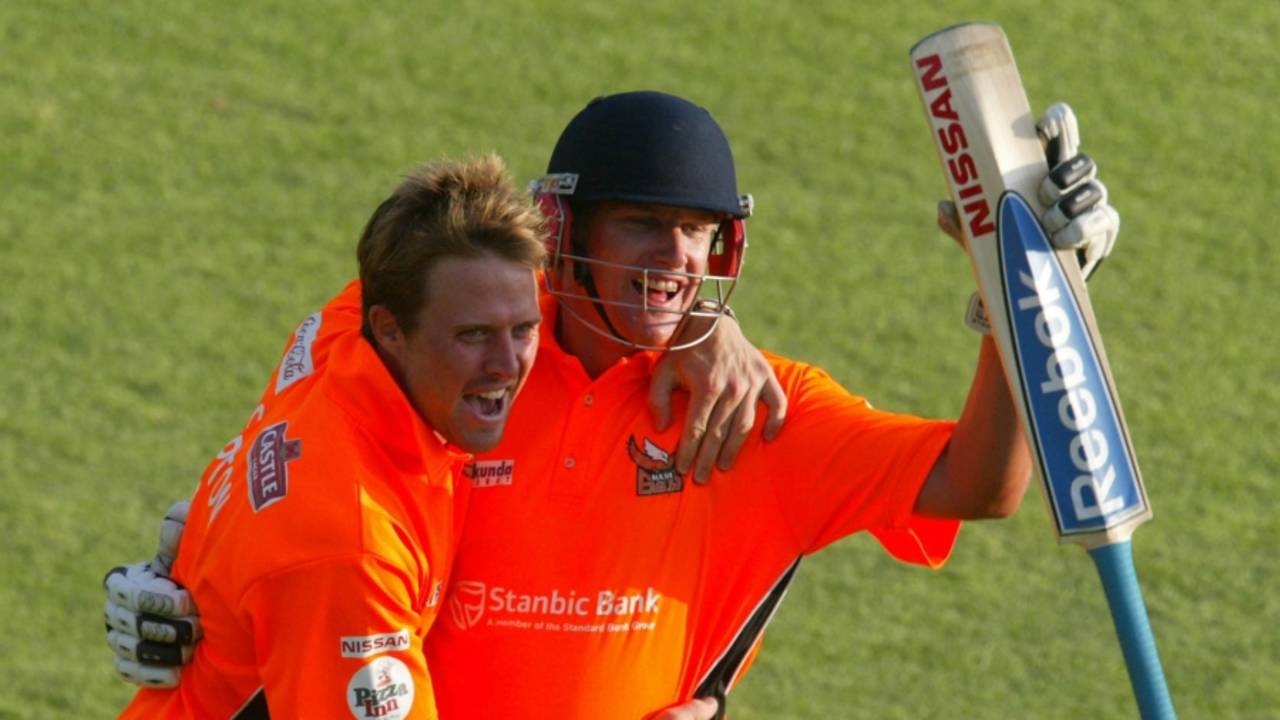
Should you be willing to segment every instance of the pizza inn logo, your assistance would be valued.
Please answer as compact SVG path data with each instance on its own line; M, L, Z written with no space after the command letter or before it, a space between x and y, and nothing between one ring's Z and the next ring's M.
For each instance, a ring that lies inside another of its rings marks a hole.
M298 458L302 455L301 440L291 440L286 437L288 422L280 422L263 430L253 442L247 460L248 490L254 513L284 498L288 489L288 462Z
M412 677L406 665L398 659L391 657L382 657L364 666L354 674L348 684L347 695L349 708L356 719L379 718L386 720L398 720L407 716L412 706L414 698L414 685Z
M681 492L684 487L683 477L675 468L670 454L645 437L643 447L637 444L635 438L631 436L628 442L628 454L637 467L636 482L636 493L640 496L646 496Z

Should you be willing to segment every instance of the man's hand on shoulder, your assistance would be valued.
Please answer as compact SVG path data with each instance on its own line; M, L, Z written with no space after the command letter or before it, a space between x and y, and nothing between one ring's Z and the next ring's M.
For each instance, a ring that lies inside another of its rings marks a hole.
M695 317L688 323L718 322L708 339L689 348L667 352L655 366L649 394L650 409L659 428L664 429L671 424L671 397L676 388L685 388L690 395L687 415L676 455L676 470L686 475L693 469L695 482L703 483L709 478L714 465L721 470L729 470L756 422L757 403L763 403L767 416L762 432L765 440L772 440L781 429L787 410L787 399L767 360L744 336L736 320L727 314L716 320ZM686 327L685 334L705 332L704 327Z
M149 563L136 563L113 568L106 574L103 584L107 594L105 616L108 644L114 652L116 672L126 681L147 687L172 687L178 684L182 665L190 661L195 643L201 636L199 620L193 600L188 592L168 577L178 550L189 507L187 500L172 505L162 523L160 544L155 558Z

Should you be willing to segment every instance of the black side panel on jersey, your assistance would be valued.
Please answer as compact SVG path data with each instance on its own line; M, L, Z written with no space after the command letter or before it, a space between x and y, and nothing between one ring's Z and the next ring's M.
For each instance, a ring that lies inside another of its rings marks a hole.
M744 624L727 649L699 685L694 694L695 698L715 697L719 706L715 720L721 720L725 717L728 691L732 683L742 668L748 654L762 634L780 605L794 577L802 558L798 557L778 579Z
M230 720L269 720L270 716L269 714L264 690L259 689L234 716Z

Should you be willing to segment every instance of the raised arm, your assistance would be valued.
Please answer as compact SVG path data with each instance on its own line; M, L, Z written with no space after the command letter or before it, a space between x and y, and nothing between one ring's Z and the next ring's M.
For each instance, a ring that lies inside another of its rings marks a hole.
M1031 469L1031 458L1002 369L994 340L988 335L982 338L975 377L951 441L933 468L917 500L916 509L921 514L944 518L973 519L1006 517L1016 510L1026 489ZM1112 250L1119 228L1119 215L1108 203L1106 187L1096 180L1096 169L1089 158L1079 153L1078 120L1068 105L1057 103L1036 123L1040 135L1046 139L1046 157L1052 169L1040 188L1040 196L1048 210L1042 220L1055 247L1075 250L1084 276L1088 279ZM939 205L938 224L947 234L962 243L958 218L953 205L947 201ZM980 330L983 325L980 305L971 304L970 325Z
M1030 456L1007 385L994 341L989 336L982 339L977 368L966 403L948 447L935 464L916 502L916 511L927 516L962 519L1000 518L1009 516L1016 510L1026 490L1031 470Z

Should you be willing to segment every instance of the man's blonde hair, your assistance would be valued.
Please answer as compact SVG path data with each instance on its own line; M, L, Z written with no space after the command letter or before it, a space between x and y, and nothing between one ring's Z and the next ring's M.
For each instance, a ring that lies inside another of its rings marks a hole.
M544 218L527 195L512 183L503 161L493 154L466 161L441 160L418 167L376 210L364 229L357 251L362 292L363 333L373 339L368 323L368 309L380 304L390 311L404 332L412 332L419 311L427 296L427 275L434 266L443 257L474 258L492 256L524 265L539 271L545 263Z

